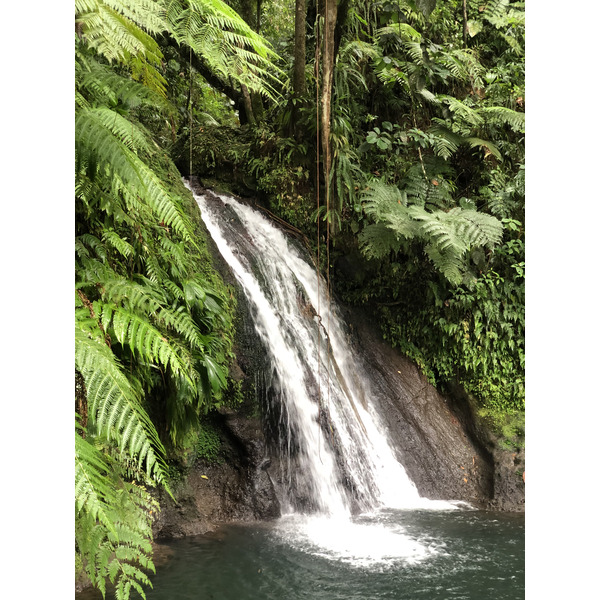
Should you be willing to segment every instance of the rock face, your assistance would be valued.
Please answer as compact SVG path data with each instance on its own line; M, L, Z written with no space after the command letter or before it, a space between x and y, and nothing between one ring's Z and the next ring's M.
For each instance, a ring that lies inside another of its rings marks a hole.
M525 452L523 447L517 451L504 446L502 440L476 416L476 412L468 395L461 387L456 386L449 397L449 403L461 424L465 432L478 446L482 455L487 457L487 461L491 465L492 479L492 485L489 498L486 507L493 510L520 512L525 511L525 483L524 479L525 463Z
M413 363L383 341L367 318L358 311L346 309L346 320L352 326L354 343L360 351L376 381L381 413L385 420L399 459L421 494L432 499L463 500L482 508L511 511L524 511L524 482L521 474L524 469L524 455L501 447L498 439L476 417L467 395L463 390L456 388L450 396L442 396L426 379Z
M265 468L265 445L260 419L224 410L220 415L221 427L222 459L216 462L197 460L183 481L174 491L176 503L165 493L161 492L161 511L153 526L155 539L174 538L202 534L212 531L221 523L266 520L274 518L280 515L279 505L274 493L273 485Z

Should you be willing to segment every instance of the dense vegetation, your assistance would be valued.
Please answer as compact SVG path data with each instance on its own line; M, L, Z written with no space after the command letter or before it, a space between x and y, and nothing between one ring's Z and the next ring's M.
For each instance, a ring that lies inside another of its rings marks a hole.
M521 428L524 393L524 3L505 0L402 0L398 2L354 0L234 0L228 5L219 0L76 0L75 73L76 162L75 167L76 263L75 323L76 359L76 538L78 562L102 592L111 580L119 598L128 598L132 588L142 594L152 568L151 519L158 506L150 488L169 483L168 459L210 438L201 426L203 415L224 401L234 384L227 378L232 354L234 299L212 267L196 206L179 175L191 173L262 197L278 215L306 233L335 292L346 302L370 307L387 339L417 362L438 387L463 386L481 411L510 438Z

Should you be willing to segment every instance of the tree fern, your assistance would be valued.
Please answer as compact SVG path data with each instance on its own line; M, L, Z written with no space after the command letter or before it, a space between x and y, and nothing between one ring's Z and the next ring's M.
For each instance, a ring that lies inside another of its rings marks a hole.
M178 43L187 46L204 59L213 70L226 78L232 77L253 90L273 98L277 93L273 86L279 84L284 73L272 62L278 57L261 36L257 34L226 4L220 0L165 0L166 13L171 33Z
M76 51L75 67L76 71L76 88L81 97L85 97L79 107L85 108L85 103L91 103L95 105L102 105L114 108L118 103L128 108L132 108L142 105L148 105L166 115L171 115L175 114L175 108L165 99L163 95L151 87L125 77L111 70L109 66L101 63L84 47L78 47Z
M361 232L359 238L359 247L364 256L371 258L380 259L387 256L392 252L396 252L401 249L402 244L396 230L386 224L376 223L365 226Z
M145 463L146 472L157 481L164 480L164 448L153 425L141 405L140 394L121 371L114 355L106 344L102 342L100 332L96 329L96 336L90 335L90 322L77 318L75 333L75 350L76 368L82 375L86 384L89 419L97 434L116 441L132 455L137 457L140 464Z
M165 80L157 69L161 65L162 54L157 43L149 33L160 33L168 27L164 17L164 10L159 3L149 0L76 0L76 23L86 44L109 60L121 62L129 66L134 79L141 80L147 85L163 95L165 94Z
M392 251L398 251L401 247L401 240L422 242L426 253L437 270L454 285L460 284L468 270L468 251L475 247L483 247L492 248L501 241L503 228L502 223L492 216L456 206L449 211L439 210L430 211L420 204L408 204L408 196L400 192L397 188L378 182L372 182L363 196L365 213L375 219L375 224L364 228L359 237L362 251L369 257L381 257ZM382 226L387 229L389 233L383 234Z

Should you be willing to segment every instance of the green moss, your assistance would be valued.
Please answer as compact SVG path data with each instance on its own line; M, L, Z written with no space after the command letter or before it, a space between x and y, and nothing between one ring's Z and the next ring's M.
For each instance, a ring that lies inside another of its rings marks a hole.
M507 450L519 450L523 448L525 444L525 415L524 411L509 411L507 412L497 408L482 407L477 411L477 415L484 423L499 439L498 444L503 448Z
M201 429L197 432L197 436L194 448L194 453L197 459L201 459L211 463L221 462L222 459L220 451L221 451L221 439L218 432L214 427L207 423L203 423Z

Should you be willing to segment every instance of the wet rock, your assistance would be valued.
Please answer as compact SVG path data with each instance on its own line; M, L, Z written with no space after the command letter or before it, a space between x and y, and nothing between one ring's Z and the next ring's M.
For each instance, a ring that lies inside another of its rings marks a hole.
M256 521L273 519L280 515L279 506L272 483L264 468L266 447L259 419L241 415L226 410L220 415L223 459L216 462L198 460L175 491L176 502L164 492L160 492L161 510L153 528L156 539L181 537L202 534L216 530L219 525L232 522Z
M483 508L510 511L524 511L523 453L502 447L500 441L477 416L464 391L457 388L448 396L441 395L426 379L413 363L383 341L365 315L356 310L345 308L346 320L352 324L354 344L360 351L376 383L381 412L387 424L388 432L402 464L422 495L434 499L462 500Z

